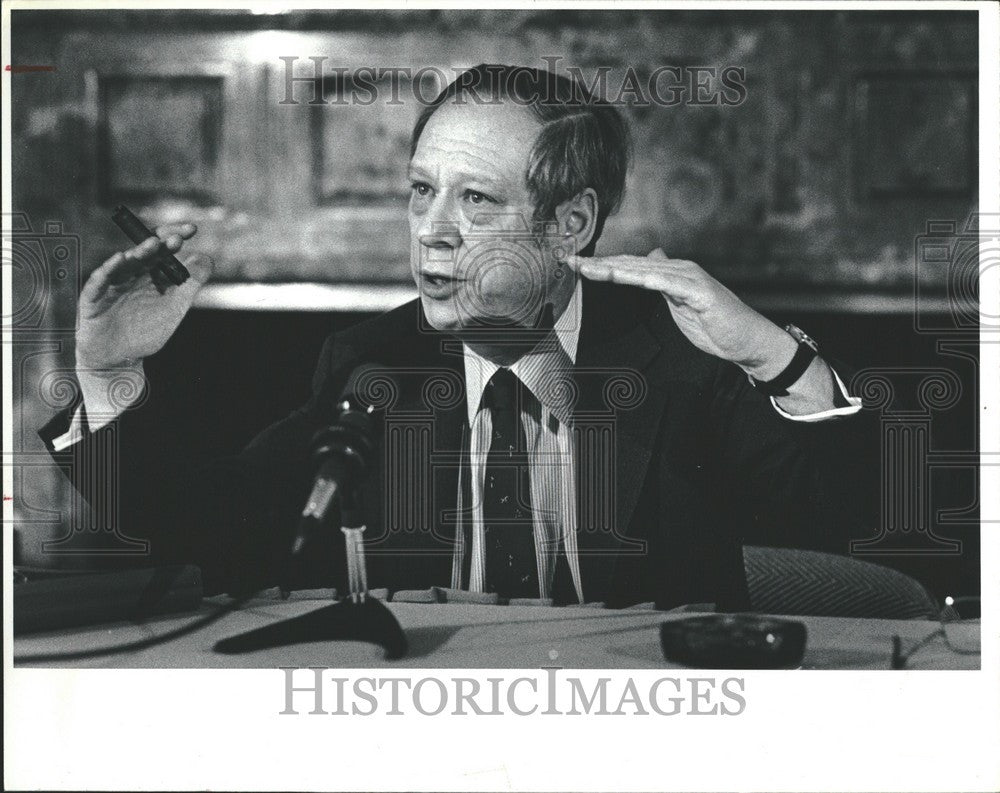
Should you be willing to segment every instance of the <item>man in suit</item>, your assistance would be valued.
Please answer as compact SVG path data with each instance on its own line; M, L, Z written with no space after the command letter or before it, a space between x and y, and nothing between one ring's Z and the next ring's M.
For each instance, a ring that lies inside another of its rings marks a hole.
M77 354L81 399L41 431L54 453L72 456L76 487L99 513L150 539L155 559L198 561L210 589L244 591L275 582L315 470L309 446L316 432L332 423L353 372L364 372L349 388L365 392L375 410L374 464L362 490L370 584L396 590L440 586L565 603L601 601L616 607L649 600L661 607L708 601L728 610L748 607L739 534L749 519L778 520L813 531L841 531L849 520L851 454L870 438L842 381L798 328L782 329L749 307L693 262L671 259L660 248L645 256L594 256L596 241L624 193L628 145L626 126L617 111L566 78L532 69L481 66L464 73L421 113L413 133L410 164L411 264L420 299L326 340L307 404L264 431L237 457L194 467L157 418L157 404L169 399L169 384L149 383L127 407L109 397L108 382L124 372L143 377L143 360L164 346L211 273L211 260L195 254L185 261L193 277L180 287L156 284L150 265L163 248L177 253L196 231L191 224L161 227L155 238L114 256L94 272L81 294ZM315 538L290 575L296 584L340 582L336 531ZM107 499L108 480L116 480L117 493Z

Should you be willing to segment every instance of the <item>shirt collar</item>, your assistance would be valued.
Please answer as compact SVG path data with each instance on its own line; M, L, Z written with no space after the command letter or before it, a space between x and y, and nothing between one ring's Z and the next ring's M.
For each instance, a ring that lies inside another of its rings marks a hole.
M567 399L572 390L560 386L560 382L569 375L576 358L580 335L582 279L578 279L566 308L553 323L553 335L510 366L511 371L523 382L536 398L562 422L568 425L572 408ZM468 420L471 427L480 406L483 391L489 380L500 367L463 344Z

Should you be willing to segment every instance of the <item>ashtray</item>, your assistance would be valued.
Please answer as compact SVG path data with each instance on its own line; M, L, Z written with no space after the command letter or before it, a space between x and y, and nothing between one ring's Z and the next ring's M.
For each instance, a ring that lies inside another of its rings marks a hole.
M807 633L804 623L790 620L746 614L719 614L666 621L660 627L661 646L666 660L690 667L740 669L777 669L797 667L801 663L805 650Z

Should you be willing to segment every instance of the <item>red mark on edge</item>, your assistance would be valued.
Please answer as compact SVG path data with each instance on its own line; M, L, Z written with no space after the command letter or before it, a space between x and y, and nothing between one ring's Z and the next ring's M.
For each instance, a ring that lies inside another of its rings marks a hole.
M5 66L5 71L13 73L42 72L55 72L57 67L49 65L13 65L9 64Z
M3 496L3 500L5 502L14 500L12 496L4 495Z

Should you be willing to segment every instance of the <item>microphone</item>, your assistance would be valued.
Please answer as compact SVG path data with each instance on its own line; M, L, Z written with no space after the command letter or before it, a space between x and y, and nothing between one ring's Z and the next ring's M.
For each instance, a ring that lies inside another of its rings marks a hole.
M310 443L312 458L318 468L312 491L303 510L291 550L286 559L285 570L278 575L286 580L279 585L285 597L290 595L293 562L313 533L327 522L335 502L339 503L346 546L346 557L350 598L217 642L213 648L220 653L239 653L308 642L339 640L372 641L383 646L387 658L396 659L406 654L408 644L406 636L395 616L380 600L368 596L362 536L364 528L357 490L374 461L374 414L376 406L384 407L398 387L390 371L376 364L365 364L353 371L337 403L337 416L334 423L316 433Z
M368 474L374 449L371 393L379 387L385 387L386 369L376 364L363 364L352 372L337 404L338 415L335 422L317 432L310 441L311 456L317 470L312 490L303 509L291 550L292 557L300 553L310 536L325 523L335 502L339 500L344 514L345 526L361 516L354 515L358 508L354 498L354 491ZM370 379L374 371L380 373L378 382Z
M390 371L375 364L365 364L353 371L338 400L335 422L315 434L310 444L312 458L318 468L312 491L303 510L296 535L283 572L278 574L286 580L279 585L285 598L290 595L293 562L312 534L329 520L334 503L339 503L346 546L346 557L350 598L219 641L213 646L216 652L232 654L303 643L346 640L375 642L383 646L387 659L398 659L405 655L408 645L407 637L395 616L379 599L368 596L362 535L364 528L357 491L374 461L374 414L376 407L386 406L397 385Z

